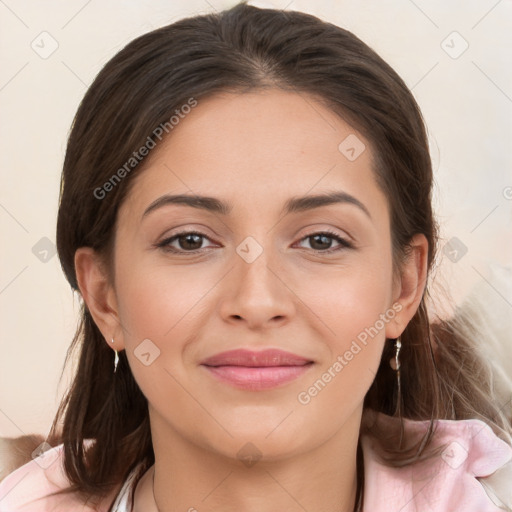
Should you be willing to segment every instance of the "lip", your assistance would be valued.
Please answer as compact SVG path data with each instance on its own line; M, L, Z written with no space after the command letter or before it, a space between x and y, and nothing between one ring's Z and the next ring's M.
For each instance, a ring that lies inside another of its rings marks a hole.
M206 359L201 364L210 374L221 381L241 389L256 391L278 387L299 377L310 369L314 362L298 355L277 349L269 349L257 352L244 349L239 349L217 354Z
M253 351L245 349L237 349L216 354L204 360L201 364L209 366L228 366L263 367L290 366L300 366L312 362L312 361L298 355L278 349L268 349L261 351Z

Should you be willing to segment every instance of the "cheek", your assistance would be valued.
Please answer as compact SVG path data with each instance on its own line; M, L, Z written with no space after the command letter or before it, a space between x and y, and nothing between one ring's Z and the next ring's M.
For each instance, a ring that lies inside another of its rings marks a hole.
M352 268L337 279L331 276L329 289L323 293L315 292L311 286L310 301L311 309L318 314L326 349L326 357L321 360L317 373L301 389L296 398L302 409L313 417L322 417L326 424L338 425L361 404L377 372L385 341L385 326L395 317L395 310L390 307L391 291L391 272L387 270L387 262L374 262L374 265L365 266L359 270Z
M390 308L392 275L390 260L383 259L362 262L360 267L352 266L331 274L322 279L317 275L314 285L309 279L302 291L307 299L308 305L318 319L317 325L321 332L326 347L318 372L298 397L298 402L303 405L311 405L310 413L326 414L335 422L347 412L336 408L330 408L328 404L339 404L352 410L362 401L377 372L385 340L385 327L395 316L394 308Z
M191 338L191 334L197 326L197 315L201 310L205 296L215 282L202 279L200 275L186 270L182 267L166 265L146 266L140 261L137 265L133 262L125 267L119 266L117 291L118 295L118 309L123 331L126 354L134 377L145 396L150 397L152 402L157 402L165 395L180 396L180 390L169 374L175 375L181 383L186 377L186 371L183 365L183 353ZM164 388L161 384L165 384L166 392L161 392ZM160 404L165 408L165 403Z
M120 266L118 276L118 304L121 320L131 342L135 342L141 337L153 337L161 339L178 328L180 323L205 296L208 290L210 280L212 287L215 281L199 274L175 265L146 265L142 263L134 262L127 267Z
M323 326L323 331L333 350L343 350L347 343L375 324L390 305L392 278L390 261L369 261L360 261L358 265L352 265L335 270L327 269L316 273L303 280L300 290L300 296ZM380 321L377 326L385 335Z

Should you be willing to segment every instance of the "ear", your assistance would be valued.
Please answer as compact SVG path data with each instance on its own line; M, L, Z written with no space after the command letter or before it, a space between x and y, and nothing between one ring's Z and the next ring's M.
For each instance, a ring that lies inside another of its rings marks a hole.
M386 338L396 339L403 331L416 312L420 304L426 284L428 260L428 242L426 238L423 234L415 234L410 243L410 249L407 258L402 267L399 278L394 282L393 293L394 300L393 304L400 305L399 312L397 305L393 309L397 312L393 320L386 325Z
M76 250L74 260L78 285L82 296L93 319L110 347L119 351L124 349L124 341L121 326L119 319L117 303L114 290L100 255L93 249L89 247L81 247ZM115 343L111 342L113 338Z

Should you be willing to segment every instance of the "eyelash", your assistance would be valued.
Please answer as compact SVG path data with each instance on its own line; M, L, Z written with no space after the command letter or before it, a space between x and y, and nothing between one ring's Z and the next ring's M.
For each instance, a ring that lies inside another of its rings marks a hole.
M154 245L158 248L160 248L166 252L178 254L196 254L201 252L205 249L197 249L193 251L187 251L171 248L169 244L180 237L187 235L197 235L203 238L210 240L205 234L197 231L185 231L176 234ZM352 243L341 237L336 233L329 230L323 230L325 231L315 232L304 237L299 240L299 242L317 235L327 235L327 238L331 238L340 243L340 247L332 249L332 248L325 250L318 250L312 249L312 251L318 254L328 254L345 249L353 249L354 247Z

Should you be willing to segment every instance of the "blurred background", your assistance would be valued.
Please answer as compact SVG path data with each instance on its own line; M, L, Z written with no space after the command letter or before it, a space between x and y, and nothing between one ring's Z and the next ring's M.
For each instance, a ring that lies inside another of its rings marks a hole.
M141 34L188 16L220 10L236 4L237 0L133 0L101 2L97 0L0 0L0 118L0 221L2 241L0 272L0 437L16 437L36 433L45 437L64 391L69 384L69 371L61 376L65 355L78 323L79 301L64 278L55 249L55 229L60 175L68 131L81 98L102 66L129 41ZM489 336L481 348L489 358L502 364L503 376L512 376L512 90L512 0L443 1L439 0L366 0L275 0L249 3L256 6L304 11L350 30L380 54L402 77L420 104L428 128L436 183L434 203L442 233L432 294L437 306L431 309L432 315L449 317L457 307L475 303Z

